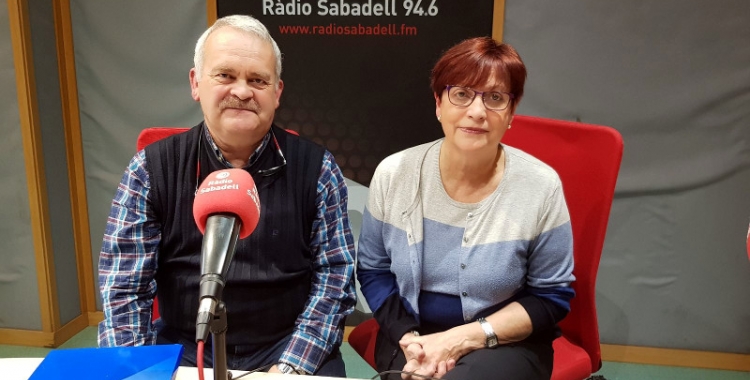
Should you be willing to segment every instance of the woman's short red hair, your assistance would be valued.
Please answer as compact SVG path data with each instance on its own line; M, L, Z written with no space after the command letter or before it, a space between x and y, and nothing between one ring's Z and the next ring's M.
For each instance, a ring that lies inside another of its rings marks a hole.
M527 73L525 65L517 52L511 45L498 42L489 37L478 37L465 40L453 46L442 55L433 68L431 75L431 88L436 97L440 97L447 85L456 85L470 87L476 87L484 85L492 79L505 81L509 87L507 91L515 95L511 101L511 107L513 111L523 95L524 86Z

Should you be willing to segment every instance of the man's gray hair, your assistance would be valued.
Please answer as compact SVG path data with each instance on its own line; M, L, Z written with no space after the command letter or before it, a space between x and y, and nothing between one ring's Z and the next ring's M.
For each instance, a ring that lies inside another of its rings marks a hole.
M259 21L253 17L248 15L230 15L219 19L201 35L196 44L194 56L194 65L198 78L202 78L202 66L204 58L204 49L206 41L212 32L222 27L231 27L254 35L271 44L276 58L276 73L277 85L281 75L282 70L281 53L279 47L269 33L266 27Z

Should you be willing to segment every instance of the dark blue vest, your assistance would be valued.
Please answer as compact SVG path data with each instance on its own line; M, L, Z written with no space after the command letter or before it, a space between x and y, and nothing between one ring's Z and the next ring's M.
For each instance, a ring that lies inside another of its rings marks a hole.
M324 148L274 126L274 131L288 164L277 173L266 177L258 175L257 171L280 165L282 161L271 141L254 164L244 168L251 173L258 189L261 202L261 217L256 230L248 237L239 241L226 280L223 296L227 309L227 345L250 345L272 343L291 333L298 315L303 311L310 294L312 275L311 229L317 213L316 198ZM215 157L203 135L203 128L201 123L187 132L169 137L148 146L145 150L150 181L149 210L153 211L162 231L158 254L158 266L156 277L160 316L171 334L176 333L188 339L194 339L199 292L202 236L194 221L192 211L196 186L211 172L225 168ZM198 153L198 138L203 140ZM196 173L200 159L200 173Z

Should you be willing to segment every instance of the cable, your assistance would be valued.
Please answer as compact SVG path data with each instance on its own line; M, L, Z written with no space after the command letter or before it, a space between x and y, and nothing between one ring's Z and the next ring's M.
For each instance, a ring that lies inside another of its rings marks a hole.
M439 380L440 379L429 376L417 374L412 372L397 370L388 370L379 373L372 377L370 380L375 380L382 377L383 375L394 374L407 374L413 377L421 378L422 379L435 380Z
M203 364L204 358L204 340L199 340L197 346L197 364L198 374L199 380L204 380L204 362Z
M277 363L271 363L273 364L266 365L247 372L243 374L236 377L233 377L233 380L235 380L243 377L253 373L261 371L265 371L269 369L275 365Z
M429 376L417 374L412 372L397 370L389 370L378 373L369 380L377 380L379 377L390 374L407 374L417 378L425 379L430 380L440 380L440 379ZM256 372L265 371L276 365L276 363L272 363L267 365L260 367L244 373L231 379L235 380ZM200 380L203 380L202 373L202 359L198 359L198 365L200 370L199 374ZM203 350L202 345L203 342L201 341L198 348L201 352Z

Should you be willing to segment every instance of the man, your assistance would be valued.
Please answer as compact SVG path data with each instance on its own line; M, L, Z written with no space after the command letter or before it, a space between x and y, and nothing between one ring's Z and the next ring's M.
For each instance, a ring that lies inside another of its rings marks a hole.
M99 326L99 346L117 346L179 343L185 346L182 365L196 365L195 323L198 306L202 236L193 221L192 207L197 187L212 171L233 167L243 168L253 176L262 202L260 222L252 235L239 241L227 277L222 300L227 304L227 368L249 370L273 364L269 372L346 376L340 350L345 316L352 312L355 302L353 278L353 242L346 209L348 194L341 172L329 151L272 125L283 87L280 50L263 25L250 16L230 16L220 19L201 36L196 45L193 70L189 74L193 98L200 103L205 120L187 132L164 139L145 148L133 157L117 190L107 224L99 264L99 276L105 319ZM152 325L150 307L158 294L161 318ZM206 343L205 364L212 365L210 339Z

